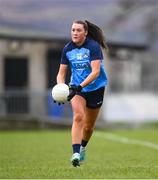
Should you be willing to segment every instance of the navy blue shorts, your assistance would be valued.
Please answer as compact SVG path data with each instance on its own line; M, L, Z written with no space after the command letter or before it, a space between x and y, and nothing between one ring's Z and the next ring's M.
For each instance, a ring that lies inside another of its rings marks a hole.
M86 101L86 106L89 108L98 108L102 106L104 95L105 87L102 87L94 91L86 92L80 92L76 94L79 95L83 97Z

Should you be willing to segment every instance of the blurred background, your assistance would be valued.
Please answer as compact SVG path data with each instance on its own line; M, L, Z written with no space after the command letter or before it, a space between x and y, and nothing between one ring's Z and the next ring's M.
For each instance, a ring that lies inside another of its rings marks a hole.
M104 32L109 49L109 58L105 60L105 67L108 73L109 83L105 93L105 98L103 106L97 122L97 127L109 127L123 125L130 127L138 127L145 123L158 123L158 0L79 0L81 1L70 0L0 0L0 129L5 129L18 128L22 129L29 128L46 128L58 126L61 127L70 126L72 122L72 113L70 104L68 102L63 106L58 106L52 102L51 89L56 83L56 77L60 62L61 53L64 46L71 38L70 33L72 21L77 19L88 20L102 28ZM66 82L69 83L70 72L69 70Z

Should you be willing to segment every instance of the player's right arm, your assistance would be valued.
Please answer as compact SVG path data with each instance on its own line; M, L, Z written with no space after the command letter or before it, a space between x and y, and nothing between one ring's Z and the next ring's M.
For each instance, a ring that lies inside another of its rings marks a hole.
M57 83L65 83L66 74L67 74L68 65L64 64L60 64L59 70L57 76Z
M63 49L61 59L59 70L57 76L57 84L60 83L65 83L66 76L68 68L69 62L66 55L67 49L67 44Z

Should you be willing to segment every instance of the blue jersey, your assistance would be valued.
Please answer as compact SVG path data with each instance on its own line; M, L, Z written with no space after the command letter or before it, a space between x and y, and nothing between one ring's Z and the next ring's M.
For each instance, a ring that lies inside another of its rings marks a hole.
M92 71L91 65L91 61L95 60L99 60L101 61L100 72L99 76L88 85L87 86L83 88L82 92L87 92L96 90L102 87L106 86L107 82L107 78L105 70L102 62L103 58L102 50L101 50L100 46L97 42L92 39L88 38L86 38L85 42L80 46L79 47L72 42L69 42L64 48L62 53L61 64L63 64L70 65L71 69L71 78L70 85L80 85Z

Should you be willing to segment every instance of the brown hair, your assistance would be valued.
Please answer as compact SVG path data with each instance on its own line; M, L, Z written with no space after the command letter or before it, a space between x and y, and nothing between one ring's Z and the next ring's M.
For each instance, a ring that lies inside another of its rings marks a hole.
M88 35L87 36L93 39L99 43L102 47L103 48L106 50L108 50L108 49L105 39L102 29L100 28L96 25L86 20L84 21L80 20L76 20L72 23L82 24L86 32L87 31L88 31Z

